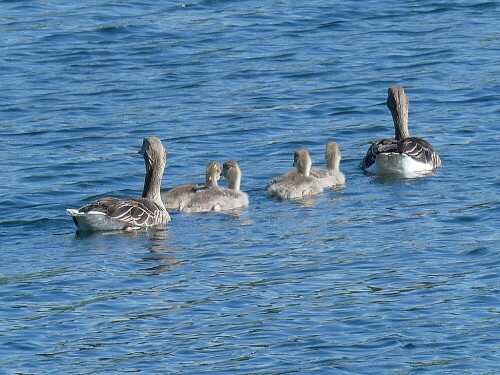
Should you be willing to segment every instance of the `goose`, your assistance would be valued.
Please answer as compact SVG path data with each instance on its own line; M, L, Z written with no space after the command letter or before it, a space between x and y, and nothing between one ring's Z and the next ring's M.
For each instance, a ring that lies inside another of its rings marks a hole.
M223 166L222 176L228 181L228 189L221 189L221 197L220 206L221 210L228 210L245 207L249 206L249 199L247 194L240 190L242 173L238 163L234 160L229 160L224 163Z
M206 182L205 186L197 189L195 193L190 196L189 199L181 204L180 210L181 212L190 213L217 211L221 211L220 203L221 189L218 185L218 181L221 177L222 173L222 166L217 161L212 161L208 163L205 174Z
M327 143L325 150L325 157L327 165L327 169L315 168L311 168L311 175L317 178L324 188L333 187L345 184L345 176L339 169L341 155L339 147L336 142L331 141Z
M176 187L161 195L161 198L167 208L174 210L181 211L185 210L187 203L199 192L207 190L218 190L218 185L217 181L221 178L221 164L215 161L210 161L207 166L205 173L205 185L191 184L183 185Z
M249 205L249 200L248 195L240 190L241 180L241 170L238 164L235 160L228 160L223 166L221 175L228 180L228 188L223 188L218 186L213 186L208 189L201 189L189 199L181 211L190 213L199 212L207 212L212 211L216 212L225 211L246 207Z
M293 164L296 168L296 170L290 171L271 181L267 188L267 195L270 197L274 197L282 200L287 199L294 199L309 195L314 195L322 192L323 188L319 182L318 178L311 176L312 161L308 151L306 148L300 148L295 151Z
M104 197L90 203L78 209L66 209L72 217L78 231L93 231L124 230L128 231L141 228L162 226L170 221L170 215L166 210L160 196L160 188L166 162L167 152L159 138L155 137L145 137L139 153L144 156L146 172L142 198L121 199L113 197Z
M392 114L395 130L395 139L384 139L377 141L370 146L362 163L362 166L365 171L375 174L398 174L407 177L414 177L441 167L441 159L429 142L417 137L410 137L408 126L408 117L409 101L405 94L403 87L396 86L388 89L387 105Z

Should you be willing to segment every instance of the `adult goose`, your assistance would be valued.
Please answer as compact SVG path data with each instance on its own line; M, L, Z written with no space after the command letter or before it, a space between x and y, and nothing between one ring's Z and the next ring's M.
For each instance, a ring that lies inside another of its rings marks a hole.
M296 170L290 171L282 175L271 181L267 188L267 195L270 197L274 197L280 199L294 199L309 195L314 195L322 192L323 188L316 177L311 176L312 161L308 151L306 148L300 148L295 151L293 164L296 168Z
M331 187L339 186L345 184L345 175L341 172L339 168L341 157L340 149L336 142L331 141L327 143L325 150L325 156L327 167L326 169L318 168L311 168L311 176L316 177L318 181L324 188Z
M143 193L141 198L122 199L111 197L102 198L78 209L67 209L77 227L77 231L131 230L135 229L161 226L170 221L170 217L164 206L160 196L161 183L166 163L167 152L159 138L155 137L145 137L139 153L144 156L146 171Z
M398 174L407 177L414 177L426 172L432 171L441 166L441 159L429 142L417 137L410 137L408 126L408 116L409 102L402 87L396 86L388 89L387 105L392 114L395 130L395 139L384 139L377 141L370 146L362 163L363 168L368 172L375 174Z

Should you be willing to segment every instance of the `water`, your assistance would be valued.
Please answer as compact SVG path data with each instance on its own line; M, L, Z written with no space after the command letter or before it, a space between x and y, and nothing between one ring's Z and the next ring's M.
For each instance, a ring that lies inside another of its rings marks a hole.
M0 361L2 373L237 373L246 374L323 373L497 373L500 358L499 205L498 149L499 143L499 4L486 1L435 1L404 4L387 1L299 2L229 1L157 2L144 0L128 2L1 2L0 7L0 86L0 208L0 240L2 259L0 267ZM100 196L138 197L142 190L144 164L137 152L145 135L159 135L170 152L163 188L202 180L207 161L237 158L243 171L242 189L250 195L251 207L239 214L173 215L167 230L127 234L78 235L65 209L78 207ZM410 180L381 179L365 175L358 166L372 140L393 135L392 121L385 103L387 87L402 83L410 100L410 132L428 139L442 156L443 168L431 176ZM291 168L294 148L308 146L316 165L322 165L324 146L329 139L339 142L343 155L341 166L347 177L347 187L297 202L280 202L266 198L264 187L272 178Z

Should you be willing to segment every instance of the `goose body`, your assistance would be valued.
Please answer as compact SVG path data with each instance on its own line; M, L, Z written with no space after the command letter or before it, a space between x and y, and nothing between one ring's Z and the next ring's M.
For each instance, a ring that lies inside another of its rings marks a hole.
M373 174L400 174L409 177L432 171L441 166L441 160L430 144L423 139L415 137L410 137L399 141L386 139L378 141L371 145L363 162L366 171Z
M408 114L409 102L402 87L390 87L388 91L387 105L391 111L395 128L395 139L383 139L375 142L370 146L362 163L364 170L370 173L377 174L398 174L407 177L414 177L424 173L432 171L440 167L442 163L440 158L430 143L421 138L415 137L410 137L408 126Z
M215 161L210 161L207 166L205 176L205 186L199 188L185 201L181 203L180 212L190 213L216 211L221 211L220 202L221 189L218 185L218 181L221 177L222 169L221 164Z
M151 227L161 225L171 220L166 218L167 211L163 209L151 200L142 198L134 199L120 199L112 197L106 197L95 201L77 210L71 209L66 210L72 215L78 231L100 231L130 229L138 229L144 227Z
M247 194L240 190L242 173L238 163L234 160L229 160L224 163L223 166L222 176L228 181L228 188L221 188L220 193L221 194L220 203L221 210L223 211L247 207L249 204L249 199Z
M327 169L317 168L311 168L311 176L312 176L318 179L318 183L325 188L340 186L345 184L345 175L341 172L339 168L341 157L340 149L336 142L328 142L326 146L325 153L325 157L327 164Z
M146 174L142 197L138 198L122 199L111 197L102 198L78 209L67 209L79 231L93 231L126 230L161 226L170 221L170 216L166 210L160 197L160 188L166 161L167 153L159 138L153 137L146 137L139 152L144 156L146 168Z
M161 198L166 208L166 209L180 211L187 201L188 201L193 197L197 190L203 187L202 185L194 184L187 184L176 187L161 195Z
M223 188L218 186L200 190L194 194L184 207L182 211L187 212L204 212L215 211L213 212L227 211L247 207L249 203L248 195L240 190L241 180L242 173L238 163L234 160L229 160L223 164L222 173L222 177L226 178L228 182L228 188Z
M267 194L269 197L273 197L284 200L285 199L295 199L305 196L318 194L322 192L324 188L320 182L319 179L311 175L312 160L311 159L308 151L304 148L300 148L295 151L293 164L296 168L296 170L290 171L271 181L267 188Z
M209 196L209 190L213 193L219 189L218 184L219 178L220 180L222 168L219 163L215 161L210 161L207 166L205 173L205 185L191 184L183 185L176 187L161 195L161 198L167 208L170 209L180 211L186 211L188 206L193 199L195 199L195 201L200 200ZM196 199L195 196L199 196Z

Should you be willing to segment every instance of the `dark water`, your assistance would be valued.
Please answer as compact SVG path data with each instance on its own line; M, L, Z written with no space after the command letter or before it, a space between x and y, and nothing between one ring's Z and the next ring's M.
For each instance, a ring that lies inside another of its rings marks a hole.
M0 4L0 252L0 364L2 373L45 374L141 372L183 374L388 373L497 374L500 360L499 193L500 11L495 1L434 1L405 4L391 1L308 1L196 1L188 3L145 1L123 2L43 2L5 1ZM74 225L65 211L106 195L125 197L141 195L144 172L143 160L137 153L144 135L159 135L170 152L163 188L202 180L207 161L237 158L244 172L242 187L250 196L252 206L238 215L173 215L167 230L127 234L76 235ZM410 131L431 141L443 159L443 168L431 176L410 180L379 179L363 174L358 166L371 140L393 135L392 120L385 103L388 86L403 84L410 101ZM339 142L343 155L341 166L347 177L347 187L297 202L278 202L264 197L267 181L291 168L294 148L308 146L316 165L322 164L324 146L329 139Z

